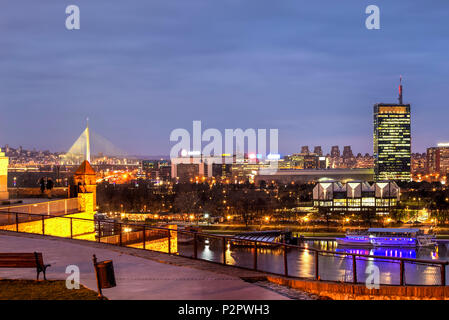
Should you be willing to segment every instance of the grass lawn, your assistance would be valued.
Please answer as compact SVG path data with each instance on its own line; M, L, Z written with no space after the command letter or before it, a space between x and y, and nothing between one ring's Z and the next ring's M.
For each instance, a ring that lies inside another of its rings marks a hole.
M0 279L0 300L98 300L97 293L81 285L80 284L80 289L74 289L70 290L66 288L65 281L61 280L53 281L18 280L12 280Z

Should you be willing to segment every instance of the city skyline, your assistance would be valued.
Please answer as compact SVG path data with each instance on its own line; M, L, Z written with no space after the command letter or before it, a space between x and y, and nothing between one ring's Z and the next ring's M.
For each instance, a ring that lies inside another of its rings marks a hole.
M91 120L91 127L131 155L167 155L170 149L169 134L175 128L191 128L192 120L202 120L206 128L279 128L279 151L283 154L297 153L302 145L321 145L327 151L334 145L351 145L355 153L372 153L372 104L395 102L399 75L404 75L404 103L412 103L412 152L425 152L426 148L449 140L445 122L449 112L445 106L445 82L448 66L445 56L447 24L444 13L448 5L442 1L436 1L431 8L422 4L377 2L382 12L381 30L367 30L364 25L366 4L353 1L338 4L328 1L319 5L290 1L280 4L269 2L227 3L213 6L204 2L167 4L141 3L132 8L119 3L110 8L103 0L92 3L80 1L82 26L80 30L71 32L64 28L64 5L28 2L29 10L23 12L18 5L9 2L0 14L0 20L8 23L8 29L0 30L2 47L8 48L2 54L0 81L1 107L3 114L0 120L0 143L55 152L67 151L82 129L87 115Z
M157 301L150 308L181 319L253 317L276 319L298 313L294 301L371 300L449 300L449 113L447 93L449 38L448 0L433 0L429 2L378 0L313 1L301 0L191 0L112 2L107 0L39 1L4 2L0 11L0 267L0 301L82 301ZM293 311L280 305L288 299Z

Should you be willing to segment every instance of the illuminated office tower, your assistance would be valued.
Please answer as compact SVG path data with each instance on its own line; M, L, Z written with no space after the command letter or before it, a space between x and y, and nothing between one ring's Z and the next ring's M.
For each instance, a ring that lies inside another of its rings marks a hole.
M336 157L340 157L340 151L339 146L332 146L331 151L331 157L336 158Z
M322 147L320 146L315 146L314 149L314 153L320 156L323 156Z
M402 77L399 87L399 104L390 104L380 103L374 105L374 157L375 173L374 177L376 181L386 180L405 181L410 181L411 177L411 133L410 128L411 124L410 113L410 104L403 104L402 95Z
M354 156L352 151L351 146L344 146L343 154L343 158L347 159L349 158L353 158Z
M302 146L301 149L301 153L304 154L308 154L310 153L309 148L308 146Z
M426 166L428 174L437 174L443 176L449 175L449 143L439 143L437 147L428 148L427 153Z

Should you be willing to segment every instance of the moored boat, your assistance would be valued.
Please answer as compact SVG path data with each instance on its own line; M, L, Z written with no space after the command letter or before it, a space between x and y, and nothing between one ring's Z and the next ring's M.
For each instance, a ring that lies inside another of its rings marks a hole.
M370 228L368 230L370 241L374 246L385 247L430 247L436 245L436 240L435 235L431 234L425 234L423 230L415 228Z
M341 246L386 247L430 247L435 245L436 243L435 235L431 234L425 234L423 230L419 229L401 228L370 228L365 231L347 232L345 238L337 238L336 241Z
M351 231L347 232L344 238L337 238L336 241L338 245L343 246L355 246L372 247L372 245L370 241L369 235L367 231L363 231L357 230L359 231Z

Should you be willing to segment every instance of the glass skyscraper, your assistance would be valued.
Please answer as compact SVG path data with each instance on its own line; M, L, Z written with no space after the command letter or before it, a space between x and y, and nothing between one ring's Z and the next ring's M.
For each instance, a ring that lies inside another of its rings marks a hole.
M400 104L374 104L374 147L375 181L389 180L400 181L410 181L411 177L411 133L410 104L402 104L402 89L400 89Z

